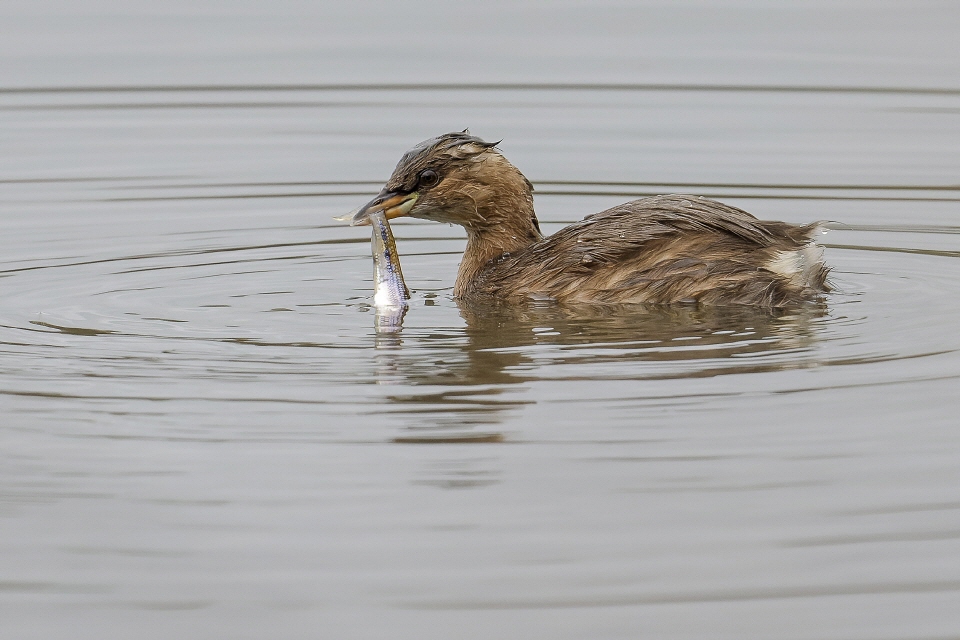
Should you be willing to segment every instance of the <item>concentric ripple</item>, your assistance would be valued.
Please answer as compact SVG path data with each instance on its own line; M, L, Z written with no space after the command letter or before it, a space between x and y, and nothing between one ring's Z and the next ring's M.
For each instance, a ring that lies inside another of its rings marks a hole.
M422 620L535 621L537 629L616 629L628 638L652 612L689 637L708 637L714 615L768 631L800 618L813 633L823 619L853 619L865 637L884 637L893 617L920 611L956 616L958 540L956 390L960 381L960 248L956 92L800 90L796 87L446 86L154 87L0 93L4 155L0 180L0 522L5 562L0 601L16 604L20 630L82 609L146 637L141 615L185 615L236 637L290 615L323 632L331 615L366 620L378 638ZM466 126L492 140L532 179L545 233L630 198L665 192L703 193L771 219L828 222L824 243L835 289L820 305L779 314L740 308L472 306L452 300L452 287L464 240L458 229L408 220L393 226L413 300L399 333L376 332L368 232L332 220L375 195L400 153L422 138Z

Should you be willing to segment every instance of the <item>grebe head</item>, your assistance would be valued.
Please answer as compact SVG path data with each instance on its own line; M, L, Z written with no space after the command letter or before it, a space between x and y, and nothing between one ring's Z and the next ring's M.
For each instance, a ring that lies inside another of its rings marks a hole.
M380 194L359 210L351 220L354 225L369 224L369 213L382 209L388 219L405 216L461 225L469 231L481 232L486 228L502 224L517 216L529 227L532 221L538 239L539 229L533 212L532 185L496 148L496 143L489 143L465 131L445 134L418 144L403 156Z

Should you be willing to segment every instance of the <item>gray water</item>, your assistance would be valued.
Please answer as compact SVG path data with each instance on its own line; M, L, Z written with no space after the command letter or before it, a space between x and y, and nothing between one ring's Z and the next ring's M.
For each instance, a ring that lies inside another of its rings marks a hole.
M0 9L0 629L3 638L960 638L960 334L960 49L954 5L914 3L545 4L359 3L333 7L292 3L3 3ZM461 229L410 220L393 225L413 301L398 334L375 332L369 232L332 220L374 196L403 151L423 139L467 126L500 148L532 180L545 233L624 200L671 191L714 197L768 219L829 222L824 242L836 289L822 306L781 316L748 309L487 307L459 305L450 294L464 241Z

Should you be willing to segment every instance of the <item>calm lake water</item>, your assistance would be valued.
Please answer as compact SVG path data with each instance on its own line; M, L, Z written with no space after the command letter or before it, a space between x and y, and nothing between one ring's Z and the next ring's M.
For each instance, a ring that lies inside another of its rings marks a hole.
M310 8L293 3L47 3L9 3L0 12L0 634L5 638L713 638L935 639L960 637L960 64L959 11L951 4L666 5L528 4L473 8L445 3ZM545 233L627 199L673 191L714 197L768 219L829 222L824 242L836 289L822 306L779 317L751 309L487 308L458 304L450 294L464 241L461 229L411 220L393 225L413 301L398 334L375 332L369 232L332 220L375 195L403 152L425 138L467 126L500 148L532 180Z

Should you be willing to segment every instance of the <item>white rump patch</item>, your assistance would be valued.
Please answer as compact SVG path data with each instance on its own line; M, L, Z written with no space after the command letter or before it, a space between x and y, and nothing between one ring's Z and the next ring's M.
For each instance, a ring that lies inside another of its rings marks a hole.
M803 257L801 251L780 251L776 255L767 265L767 269L787 278L793 278L803 272Z
M766 265L767 269L790 280L799 286L809 286L810 278L822 262L823 248L811 242L799 250L789 251L781 251Z

